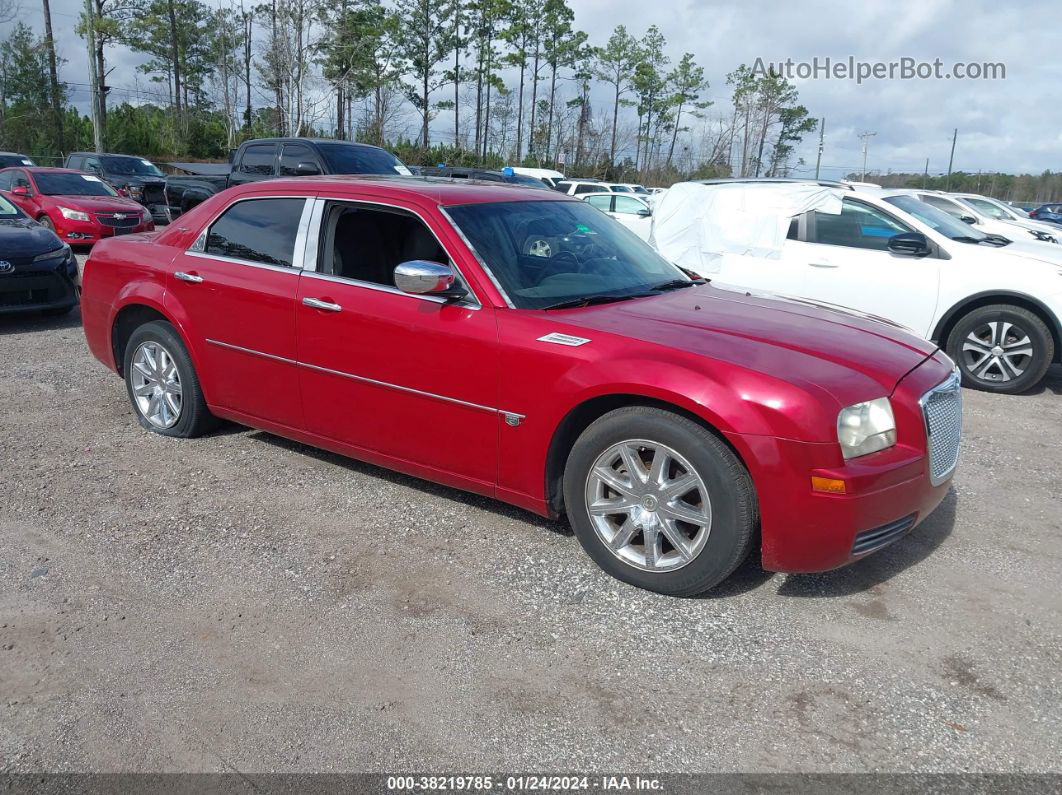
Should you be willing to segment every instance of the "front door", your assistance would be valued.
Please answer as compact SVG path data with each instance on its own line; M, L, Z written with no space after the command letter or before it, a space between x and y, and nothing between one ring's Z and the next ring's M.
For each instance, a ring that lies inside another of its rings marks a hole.
M492 494L497 475L497 445L502 419L497 408L497 333L493 308L480 305L473 293L458 301L402 293L394 286L393 267L407 260L455 263L436 235L412 208L383 207L369 203L318 200L320 220L315 273L310 262L300 279L297 307L297 340L300 380L308 431L388 457L395 468L428 468L435 478L464 485Z
M914 257L888 251L887 244L890 237L915 230L885 211L868 203L845 197L840 214L808 213L806 240L786 240L784 259L797 264L802 274L802 283L794 294L855 309L903 324L923 336L928 336L937 303L939 279L939 259L932 256Z
M295 307L304 237L298 233L308 222L309 203L306 198L258 197L236 201L217 218L191 249L178 255L172 264L166 301L173 314L195 337L191 339L204 388L210 404L270 422L298 428L302 421L296 366L295 333Z

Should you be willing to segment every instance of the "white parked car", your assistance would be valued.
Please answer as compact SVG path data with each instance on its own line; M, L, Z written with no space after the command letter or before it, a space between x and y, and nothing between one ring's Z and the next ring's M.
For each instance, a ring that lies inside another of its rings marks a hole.
M1051 242L1062 242L1062 231L1048 223L1037 221L1029 217L1028 213L998 200L988 197L971 194L963 194L953 193L948 195L974 210L980 215L990 219L1009 222L1021 227L1032 231L1037 238Z
M679 265L721 283L826 302L892 320L939 344L958 363L965 386L1013 394L1035 386L1058 355L1062 333L1062 268L1057 261L1014 255L1006 247L978 241L975 229L903 192L852 192L809 185L695 185L688 183L671 188L654 210L653 241L664 255ZM726 204L706 192L729 189L738 193ZM750 243L735 242L735 227ZM1039 244L1046 254L1051 254L1051 244Z
M1012 240L1032 241L1038 245L1053 245L1058 240L1056 236L1058 231L1029 219L1023 222L1015 219L998 219L987 216L973 206L947 194L907 189L902 192L914 196L918 199L939 209L989 235L1000 235ZM891 195L902 191L891 189Z
M595 180L566 179L558 182L554 187L554 189L566 195L575 196L580 196L584 194L605 192L610 193L614 192L610 186L611 185Z
M652 210L648 202L637 196L628 194L606 193L596 193L586 195L583 200L604 212L632 231L644 240L649 242L652 226Z
M557 182L564 180L565 176L561 172L551 169L523 167L510 167L512 171L516 174L533 177L540 180L549 187L554 188Z

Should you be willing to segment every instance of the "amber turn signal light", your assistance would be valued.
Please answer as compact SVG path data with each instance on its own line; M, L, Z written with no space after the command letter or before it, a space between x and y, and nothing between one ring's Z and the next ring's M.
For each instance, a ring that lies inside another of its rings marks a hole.
M846 493L846 485L844 480L812 476L811 480L812 491L834 494L842 494Z

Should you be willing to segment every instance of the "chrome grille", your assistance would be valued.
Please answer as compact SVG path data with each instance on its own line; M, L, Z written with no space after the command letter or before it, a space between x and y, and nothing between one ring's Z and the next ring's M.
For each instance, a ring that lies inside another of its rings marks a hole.
M930 472L930 480L933 485L938 485L954 472L958 459L961 437L962 401L959 374L957 370L949 378L925 394L920 401L926 427Z

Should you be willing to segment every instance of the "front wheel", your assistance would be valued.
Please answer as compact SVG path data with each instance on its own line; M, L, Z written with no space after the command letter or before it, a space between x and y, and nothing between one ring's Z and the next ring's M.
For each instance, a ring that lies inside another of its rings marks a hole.
M989 305L972 310L957 322L948 337L946 348L949 355L958 365L965 386L986 391L1010 394L1021 392L1033 387L1041 381L1054 358L1054 341L1045 323L1035 314L1021 307L1010 305Z
M637 587L673 596L692 596L707 591L728 577L748 555L757 532L757 506L751 479L737 456L717 436L693 421L660 409L639 406L617 409L594 422L578 437L567 462L564 477L564 501L574 532L587 553L607 573Z
M135 328L126 346L123 368L128 394L141 425L148 430L167 436L190 438L201 435L216 426L217 420L210 414L190 358L181 339L171 324L164 321L153 321Z
M46 215L42 215L38 220L40 224L50 231L55 232L55 228L54 224L50 218Z

